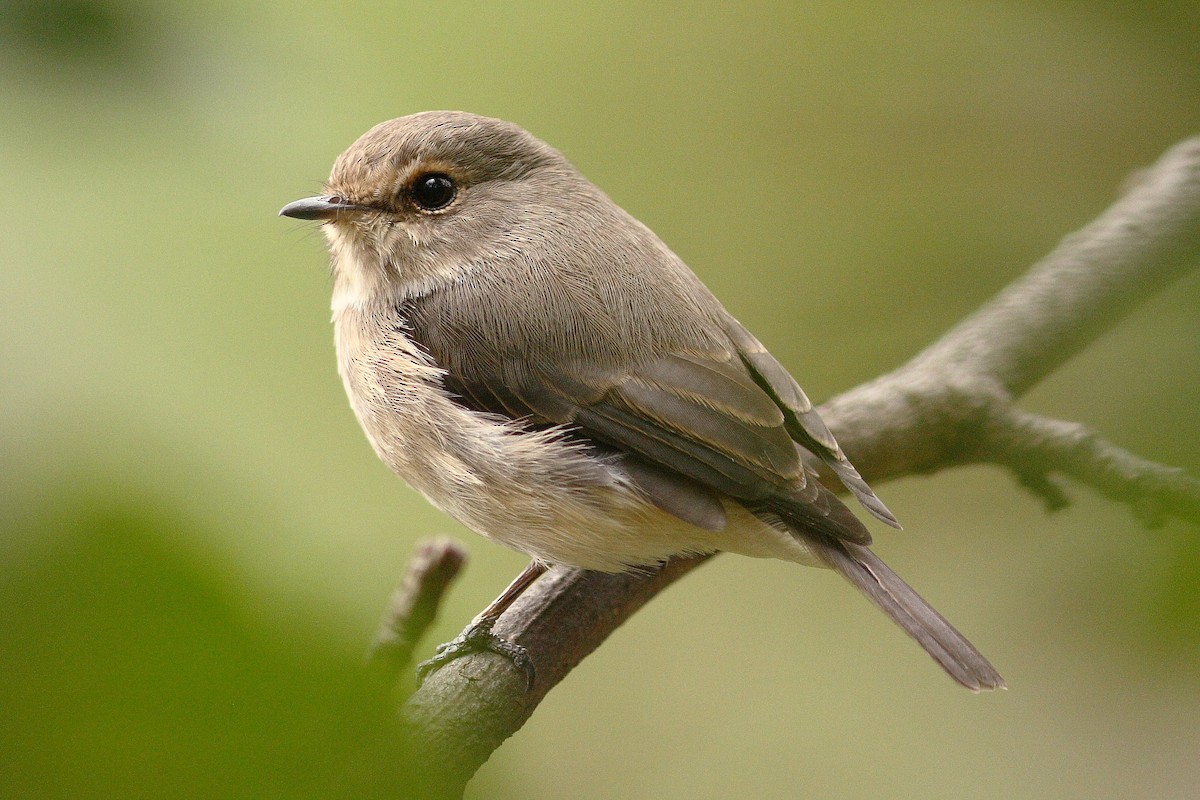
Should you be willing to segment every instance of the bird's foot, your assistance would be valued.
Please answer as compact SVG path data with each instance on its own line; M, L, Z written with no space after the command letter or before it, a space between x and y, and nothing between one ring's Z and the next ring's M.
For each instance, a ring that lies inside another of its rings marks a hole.
M516 667L525 673L527 690L532 688L535 678L535 667L526 649L491 632L495 620L483 619L471 624L456 638L438 646L433 657L419 664L417 668L417 681L421 685L430 674L456 659L479 652L492 652L507 658Z

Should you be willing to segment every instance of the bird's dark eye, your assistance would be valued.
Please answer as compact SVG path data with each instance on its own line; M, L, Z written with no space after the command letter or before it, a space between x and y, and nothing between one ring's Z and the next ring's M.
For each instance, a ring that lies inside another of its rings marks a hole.
M411 185L410 192L413 202L421 209L425 211L436 211L444 208L450 204L456 196L457 188L453 180L445 174L436 173L419 176Z

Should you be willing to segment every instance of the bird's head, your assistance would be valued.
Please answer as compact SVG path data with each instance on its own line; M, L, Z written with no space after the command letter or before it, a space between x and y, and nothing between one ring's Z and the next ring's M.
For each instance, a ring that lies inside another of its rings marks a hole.
M587 183L559 152L512 123L461 112L424 112L384 122L369 130L336 160L324 194L295 201L279 211L282 216L320 221L330 246L335 277L335 306L390 302L424 294L487 263L511 257L537 241L564 213L564 202Z

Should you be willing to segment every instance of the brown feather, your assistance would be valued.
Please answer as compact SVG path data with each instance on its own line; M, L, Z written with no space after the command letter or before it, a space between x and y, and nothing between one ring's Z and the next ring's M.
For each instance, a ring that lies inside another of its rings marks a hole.
M816 541L816 549L823 559L858 588L915 640L952 678L973 691L1006 688L1004 680L991 664L965 637L870 550L851 543L825 539Z

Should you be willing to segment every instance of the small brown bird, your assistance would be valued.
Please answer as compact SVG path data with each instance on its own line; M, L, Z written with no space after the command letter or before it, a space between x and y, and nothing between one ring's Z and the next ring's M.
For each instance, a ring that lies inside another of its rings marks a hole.
M577 171L562 154L512 123L458 112L428 112L388 121L371 129L337 159L324 195L292 202L280 214L324 223L334 273L333 309L339 369L352 406L380 459L437 506L483 535L532 556L533 564L459 639L441 648L435 666L470 648L494 649L530 668L525 651L490 634L493 620L549 564L613 572L655 564L675 555L726 551L833 568L847 578L917 641L956 681L973 690L1003 687L1002 677L966 639L867 548L869 531L804 465L806 451L824 461L873 516L899 528L895 518L852 466L798 384L665 244Z

